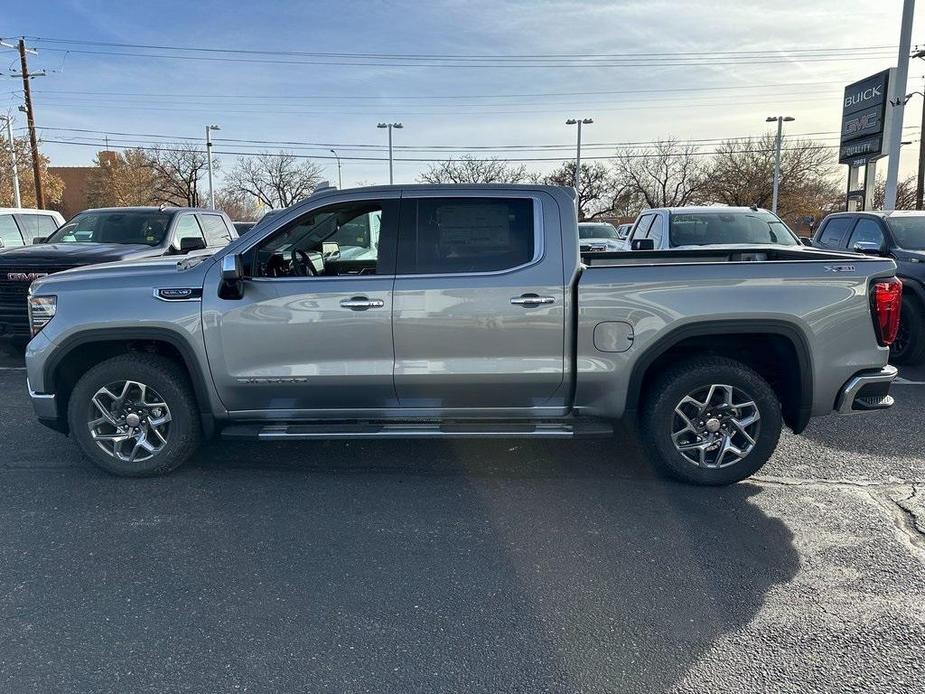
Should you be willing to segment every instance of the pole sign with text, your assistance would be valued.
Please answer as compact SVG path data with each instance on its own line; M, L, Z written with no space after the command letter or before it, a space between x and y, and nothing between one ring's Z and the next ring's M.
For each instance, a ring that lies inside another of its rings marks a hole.
M896 68L891 68L854 83L846 87L844 95L841 128L839 163L859 166L885 155L884 148L887 141L886 133L887 107L890 97L891 77Z

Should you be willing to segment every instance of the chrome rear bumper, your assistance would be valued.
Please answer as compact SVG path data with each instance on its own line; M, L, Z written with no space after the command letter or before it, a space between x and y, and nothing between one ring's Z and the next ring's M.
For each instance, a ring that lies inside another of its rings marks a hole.
M856 414L862 412L887 408L893 405L894 401L889 392L891 384L897 376L898 372L895 367L888 365L876 370L868 370L859 372L846 382L840 391L835 404L835 411L839 414Z

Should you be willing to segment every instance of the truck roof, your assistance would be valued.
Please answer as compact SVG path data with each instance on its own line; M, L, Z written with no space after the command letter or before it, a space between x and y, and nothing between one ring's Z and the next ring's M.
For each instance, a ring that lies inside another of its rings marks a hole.
M725 206L711 205L709 206L690 206L657 208L650 209L643 212L660 210L669 212L671 214L689 213L706 214L720 214L732 212L746 213L759 211L764 212L768 212L768 210L761 208L755 208L743 206Z
M445 184L415 183L408 184L378 185L339 189L335 187L327 187L316 190L310 197L345 192L370 192L404 190L433 190L437 191L442 189L465 190L514 190L533 191L542 190L559 192L567 191L573 198L575 194L573 187L539 184L476 183Z
M81 213L86 212L166 212L188 211L216 213L221 214L221 210L211 210L207 208L195 207L197 208L188 207L166 206L131 206L129 207L115 207L93 208L82 210Z

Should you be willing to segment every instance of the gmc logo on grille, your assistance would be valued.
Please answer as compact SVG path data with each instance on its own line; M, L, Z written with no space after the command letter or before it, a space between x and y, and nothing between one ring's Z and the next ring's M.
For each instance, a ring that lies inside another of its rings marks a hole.
M30 282L40 278L48 276L49 273L37 272L12 272L7 274L7 279L11 281L28 281Z

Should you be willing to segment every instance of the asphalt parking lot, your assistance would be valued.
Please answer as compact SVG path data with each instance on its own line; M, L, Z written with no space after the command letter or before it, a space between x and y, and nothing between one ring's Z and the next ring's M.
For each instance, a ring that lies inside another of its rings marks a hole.
M893 411L861 417L817 419L803 437L786 436L771 464L754 481L719 490L688 487L653 478L634 446L611 442L330 442L295 445L214 442L191 463L165 479L129 480L111 478L82 462L70 441L39 426L33 419L18 359L7 356L0 366L0 692L112 692L219 691L396 692L488 691L559 692L761 691L908 692L925 688L925 384L925 370L904 372Z

